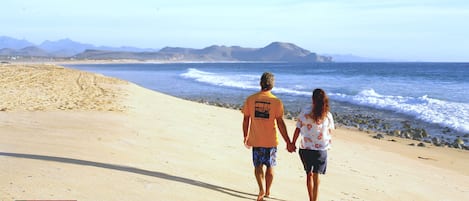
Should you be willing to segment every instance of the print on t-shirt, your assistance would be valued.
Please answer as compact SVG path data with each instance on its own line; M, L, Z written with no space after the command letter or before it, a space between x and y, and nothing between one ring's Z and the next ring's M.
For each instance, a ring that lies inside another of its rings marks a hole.
M263 118L268 119L270 116L270 102L262 101L255 101L255 117L258 118Z

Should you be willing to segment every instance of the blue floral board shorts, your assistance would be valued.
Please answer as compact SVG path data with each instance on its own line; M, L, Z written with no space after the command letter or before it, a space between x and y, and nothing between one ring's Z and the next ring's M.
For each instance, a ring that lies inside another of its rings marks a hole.
M262 147L253 147L252 152L253 161L253 165L256 167L263 165L266 165L267 167L276 166L277 150L277 148L275 147L266 148Z

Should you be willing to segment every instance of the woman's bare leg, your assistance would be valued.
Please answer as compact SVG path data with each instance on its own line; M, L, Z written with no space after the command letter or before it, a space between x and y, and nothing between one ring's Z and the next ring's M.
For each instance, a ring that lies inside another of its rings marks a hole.
M313 189L313 201L317 201L318 199L318 192L320 180L319 179L319 174L317 173L313 173L312 178L313 176L313 181L314 185L312 191Z
M306 185L308 192L308 196L310 201L313 201L313 173L308 173L307 176Z
M317 201L318 197L318 192L320 180L319 179L319 174L317 173L308 173L307 175L307 179L306 184L310 201Z

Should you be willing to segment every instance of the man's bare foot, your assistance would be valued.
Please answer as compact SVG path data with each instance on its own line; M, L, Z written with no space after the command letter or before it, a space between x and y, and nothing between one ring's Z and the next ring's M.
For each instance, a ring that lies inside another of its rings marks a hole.
M270 192L266 192L268 193L265 193L264 197L268 198L270 196Z
M264 199L265 194L262 190L260 193L259 191L259 194L257 198L257 201L263 201Z

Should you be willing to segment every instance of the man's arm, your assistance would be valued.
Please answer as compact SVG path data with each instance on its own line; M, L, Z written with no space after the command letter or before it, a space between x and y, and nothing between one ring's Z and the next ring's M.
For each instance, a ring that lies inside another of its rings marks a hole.
M283 119L283 117L280 117L276 118L277 125L280 132L287 145L287 149L289 152L293 152L296 149L293 144L292 144L288 135L287 129L285 123Z
M248 136L249 138L248 134L250 123L250 117L249 115L245 115L243 119L243 129L244 141L243 139L244 144L247 144Z

